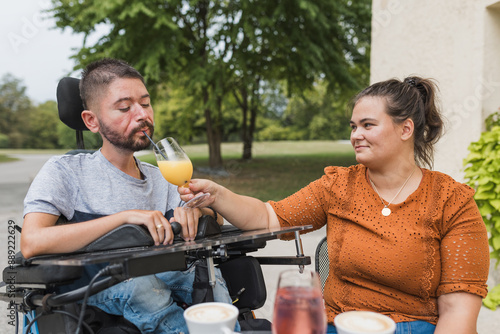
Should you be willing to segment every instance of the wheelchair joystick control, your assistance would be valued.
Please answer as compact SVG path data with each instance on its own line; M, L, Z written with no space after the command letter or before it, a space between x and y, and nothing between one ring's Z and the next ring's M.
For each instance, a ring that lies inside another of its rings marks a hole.
M182 229L181 225L177 222L176 223L175 221L170 223L173 233L175 236L179 235Z

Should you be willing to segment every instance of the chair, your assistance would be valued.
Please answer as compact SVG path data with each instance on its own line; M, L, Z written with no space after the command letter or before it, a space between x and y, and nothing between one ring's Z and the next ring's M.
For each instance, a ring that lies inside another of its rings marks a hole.
M329 270L330 264L329 260L328 251L327 237L325 236L318 244L316 248L315 255L315 271L319 274L320 278L322 291L324 291L324 287L329 274Z

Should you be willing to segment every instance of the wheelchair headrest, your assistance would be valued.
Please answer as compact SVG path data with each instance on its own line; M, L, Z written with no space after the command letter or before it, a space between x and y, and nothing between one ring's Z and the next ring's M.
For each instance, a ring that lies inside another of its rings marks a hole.
M80 79L69 77L65 77L59 81L57 88L57 100L59 117L64 124L75 130L83 131L88 129L82 119L81 114L84 109L79 90L79 85Z

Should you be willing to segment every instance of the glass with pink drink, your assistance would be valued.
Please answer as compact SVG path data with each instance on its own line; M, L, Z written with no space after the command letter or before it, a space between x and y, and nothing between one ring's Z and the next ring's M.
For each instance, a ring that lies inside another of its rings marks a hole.
M280 274L274 307L272 326L272 333L277 334L322 334L326 333L327 323L323 298L321 290L319 278L316 272L308 270L301 272L297 269L284 271Z

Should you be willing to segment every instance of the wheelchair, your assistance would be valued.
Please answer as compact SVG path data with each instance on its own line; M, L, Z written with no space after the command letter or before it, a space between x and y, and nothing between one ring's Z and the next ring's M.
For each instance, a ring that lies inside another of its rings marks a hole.
M301 268L312 263L311 259L303 254L299 231L312 228L307 226L270 230L242 231L232 226L225 225L220 227L213 218L207 216L200 218L198 234L193 242L184 242L177 237L173 245L156 246L146 229L140 226L125 224L101 237L77 252L69 254L46 255L25 259L19 252L15 257L9 258L8 265L3 271L3 284L7 291L0 295L0 300L9 303L9 309L15 311L16 334L21 321L16 315L23 314L22 334L49 334L74 333L81 329L81 333L112 334L134 334L141 332L125 318L105 313L100 309L84 305L87 297L130 278L173 270L186 270L191 263L197 263L193 303L212 301L211 289L215 284L214 268L219 267L226 282L234 304L241 311L238 318L243 332L270 331L270 321L255 318L253 311L263 306L267 297L261 265L297 265ZM83 109L78 88L78 79L66 77L60 81L57 90L58 111L61 121L76 131L77 149L66 154L72 154L86 152L83 140L83 131L87 130L80 116ZM297 252L295 256L255 257L248 254L265 247L268 241L278 238L285 233L294 234ZM57 291L82 277L85 267L97 264L107 264L85 287L62 293ZM21 227L16 226L17 231L21 232ZM180 230L174 227L174 234Z

